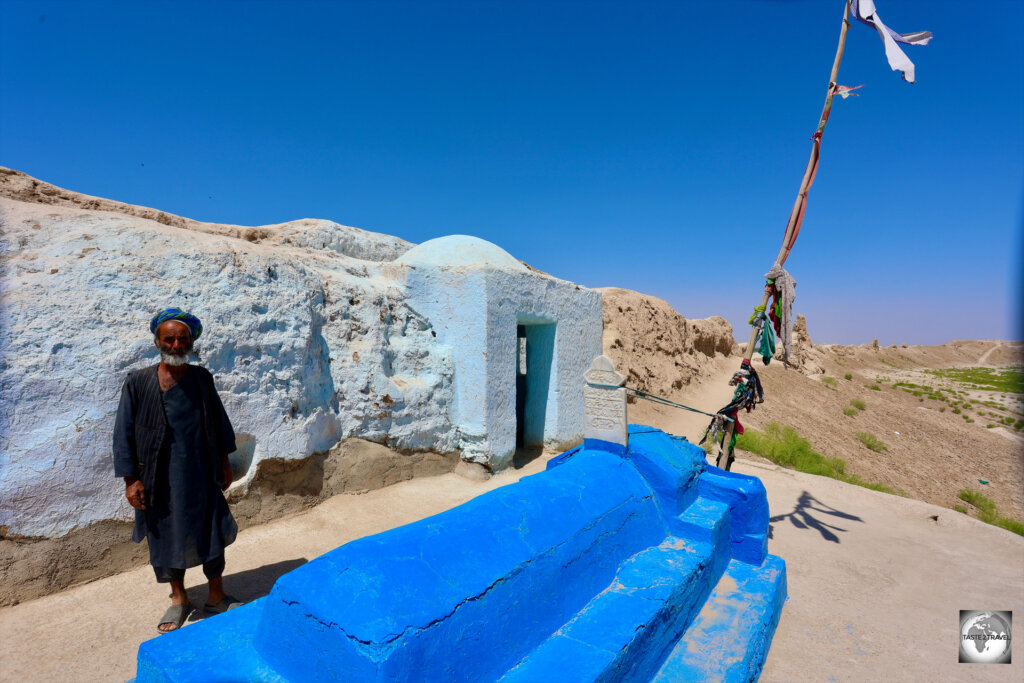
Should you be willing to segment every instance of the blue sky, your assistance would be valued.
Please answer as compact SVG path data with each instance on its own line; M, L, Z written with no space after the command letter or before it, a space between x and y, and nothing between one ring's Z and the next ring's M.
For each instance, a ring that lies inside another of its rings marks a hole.
M418 242L456 232L491 240L535 267L587 286L619 286L663 297L688 318L723 314L740 337L776 254L810 149L840 29L843 0L676 2L0 2L0 163L63 187L209 221L254 225L316 216ZM815 343L931 343L966 338L1021 338L1020 319L1024 166L1024 42L1013 32L1024 23L1024 3L1013 0L963 2L876 0L880 17L896 31L932 30L930 46L905 48L918 70L914 86L889 69L878 34L854 21L838 82L866 86L833 108L802 232L786 266L798 282L796 312L806 314Z

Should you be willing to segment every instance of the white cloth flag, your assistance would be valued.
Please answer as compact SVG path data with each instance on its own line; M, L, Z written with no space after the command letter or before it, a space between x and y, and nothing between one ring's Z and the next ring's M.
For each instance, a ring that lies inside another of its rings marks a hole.
M914 83L914 64L898 46L896 42L913 45L927 45L932 37L932 33L928 31L923 31L905 34L899 34L885 26L878 15L873 0L852 0L851 11L855 18L863 23L876 29L881 37L885 48L885 54L892 70L903 72L903 80Z

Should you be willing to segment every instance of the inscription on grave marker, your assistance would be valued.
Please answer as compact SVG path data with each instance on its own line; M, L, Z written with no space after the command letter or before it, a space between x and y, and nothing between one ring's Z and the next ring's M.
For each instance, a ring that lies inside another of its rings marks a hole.
M604 355L595 358L592 362L590 368L584 375L586 386L584 387L585 443L587 448L609 449L608 445L613 445L611 450L624 450L627 444L626 391L623 386L625 378L615 371L612 361Z

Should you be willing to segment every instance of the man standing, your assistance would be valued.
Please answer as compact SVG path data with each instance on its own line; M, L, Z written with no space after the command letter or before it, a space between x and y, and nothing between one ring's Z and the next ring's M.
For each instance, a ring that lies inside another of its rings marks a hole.
M168 308L156 314L149 325L162 360L156 365L129 373L122 390L114 428L113 443L115 476L125 478L127 500L136 509L132 541L148 540L150 560L159 583L171 583L171 605L157 626L160 633L180 628L190 609L184 585L185 569L201 564L210 586L205 609L216 614L241 604L223 590L224 549L236 539L237 527L222 493L232 483L232 472L227 455L236 449L234 432L216 390L212 375L204 368L187 364L195 340L203 333L199 319L177 308Z

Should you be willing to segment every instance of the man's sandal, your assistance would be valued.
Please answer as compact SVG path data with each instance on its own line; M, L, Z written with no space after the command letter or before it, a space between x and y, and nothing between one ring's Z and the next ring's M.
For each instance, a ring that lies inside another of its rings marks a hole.
M183 605L171 605L165 613L158 624L157 629L159 634L167 633L176 630L182 626L186 617L190 610L190 605L187 604ZM162 629L159 627L172 623L175 627L168 629Z
M204 611L211 614L220 614L244 604L242 601L229 595L227 595L219 602L215 604L204 604Z

